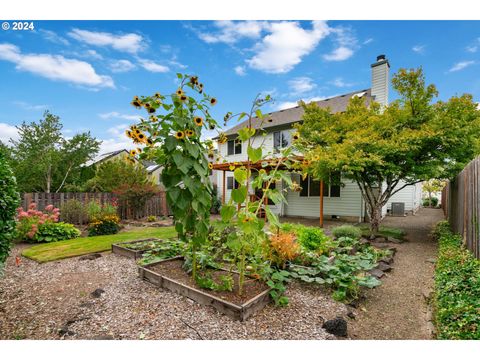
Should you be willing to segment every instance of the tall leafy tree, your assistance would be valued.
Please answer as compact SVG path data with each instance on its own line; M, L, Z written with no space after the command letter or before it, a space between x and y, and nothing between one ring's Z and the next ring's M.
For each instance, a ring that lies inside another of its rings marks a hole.
M470 95L455 96L445 102L433 100L438 94L434 85L426 85L422 68L407 70L402 69L392 77L392 86L399 93L399 98L384 109L374 102L368 108L362 98L352 98L346 111L342 113L331 114L329 109L321 109L314 103L302 105L304 109L303 123L298 125L299 139L296 146L306 154L305 171L320 179L327 181L332 173L340 171L345 178L355 181L359 186L369 214L372 234L377 232L381 218L381 209L394 194L407 186L433 178L443 179L453 177L471 160L480 153L480 113Z
M115 159L105 161L97 165L95 176L85 184L85 190L88 191L110 192L122 186L132 187L146 185L153 185L153 181L149 178L148 173L144 166L138 163L133 163L124 159Z
M63 127L58 116L46 111L43 118L38 123L34 122L28 124L24 122L18 127L19 137L17 141L11 140L14 171L21 191L25 192L42 191L47 192L60 191L68 180L73 176L75 172L79 172L81 165L95 156L98 151L100 142L91 136L89 132L78 134L69 139L65 138L61 131Z

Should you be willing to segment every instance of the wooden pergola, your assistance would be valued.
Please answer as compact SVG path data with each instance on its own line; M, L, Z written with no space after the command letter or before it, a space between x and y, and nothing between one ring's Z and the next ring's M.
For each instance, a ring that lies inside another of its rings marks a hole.
M239 167L245 167L250 164L250 168L258 170L263 169L268 172L273 169L277 168L279 159L271 158L273 159L262 160L254 163L247 161L233 162L219 163L213 164L213 170L223 171L222 182L222 204L225 204L226 198L226 171L233 171ZM319 219L319 223L320 227L324 227L324 216L323 212L324 202L323 194L324 186L324 182L320 180L320 196ZM294 159L298 161L303 161L303 156L298 156ZM287 170L286 166L282 164L277 169ZM268 204L265 202L265 207Z

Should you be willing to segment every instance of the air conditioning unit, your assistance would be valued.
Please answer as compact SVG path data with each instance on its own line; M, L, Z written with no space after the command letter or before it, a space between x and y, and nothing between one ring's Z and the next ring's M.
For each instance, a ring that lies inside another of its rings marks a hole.
M405 203L401 202L392 202L391 205L391 212L390 210L391 216L405 216Z

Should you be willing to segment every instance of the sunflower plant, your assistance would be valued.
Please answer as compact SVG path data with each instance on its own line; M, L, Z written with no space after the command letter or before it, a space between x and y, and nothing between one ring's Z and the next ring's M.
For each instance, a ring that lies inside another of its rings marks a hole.
M180 85L175 92L165 95L157 93L152 96L134 97L131 103L135 108L145 110L147 114L146 118L141 118L139 123L132 126L126 130L126 135L132 139L134 143L144 147L138 155L138 149L133 154L145 159L152 160L163 167L161 179L166 191L167 202L174 216L175 228L180 239L187 242L192 262L192 278L197 279L197 252L202 243L206 240L209 230L209 220L213 188L209 179L209 170L212 166L205 155L213 150L212 141L202 140L202 131L206 129L213 129L218 125L209 112L211 106L215 105L217 100L204 92L204 86L196 76L177 74Z
M278 205L285 200L284 193L287 187L293 186L290 174L285 170L296 166L296 161L290 147L284 148L277 154L265 151L265 140L263 126L266 122L270 122L270 118L262 114L261 107L273 100L268 96L264 98L257 96L253 101L250 111L234 115L228 113L225 117L225 122L237 116L239 120L247 118L246 126L238 131L238 140L242 141L247 146L247 158L245 162L231 164L229 170L233 172L238 188L232 190L229 203L222 206L221 211L222 222L224 226L234 226L236 231L231 233L227 245L233 254L239 275L238 293L242 296L245 280L246 270L251 268L255 271L262 272L268 276L267 283L271 285L272 289L278 285L272 282L270 265L260 260L260 264L247 264L248 260L256 257L251 251L256 251L269 241L268 236L264 230L265 220L260 216L263 212L271 225L278 228L279 220L269 207L267 199ZM274 189L271 185L281 181L287 186L282 190ZM221 144L225 142L227 137L221 133L217 140ZM257 197L250 196L250 192L257 193L257 189L261 191L261 196Z

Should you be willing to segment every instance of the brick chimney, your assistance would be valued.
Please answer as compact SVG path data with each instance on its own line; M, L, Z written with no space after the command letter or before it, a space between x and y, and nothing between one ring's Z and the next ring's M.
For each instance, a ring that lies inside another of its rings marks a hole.
M389 78L389 73L390 65L385 55L379 55L376 62L371 65L372 71L372 77L371 94L374 100L384 106L388 105Z

